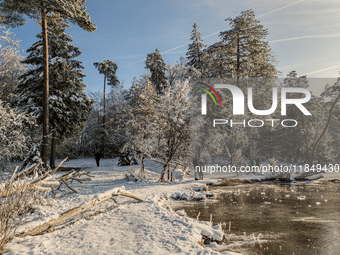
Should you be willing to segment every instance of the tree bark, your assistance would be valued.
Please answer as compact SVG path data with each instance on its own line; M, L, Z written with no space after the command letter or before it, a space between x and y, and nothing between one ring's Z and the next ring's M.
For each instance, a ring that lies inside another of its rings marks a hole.
M304 137L306 145L305 146L307 150L306 151L306 162L309 162L310 161L309 148L308 142L308 138L306 133L304 133ZM304 116L302 113L302 125L304 129L305 127ZM295 160L294 156L293 159L293 160ZM294 161L292 161L294 162L296 161Z
M173 156L174 152L172 154L171 152L169 156L166 160L164 164L161 172L161 176L160 181L163 182L164 182L164 178L165 176L166 170L168 167L171 160ZM168 177L169 179L169 176Z
M237 76L237 87L239 87L240 70L240 46L239 35L237 35L237 64L236 68Z
M143 174L145 171L145 155L146 154L142 153L141 160L141 168L140 170Z
M170 173L169 164L167 167L168 179L168 181L171 181L170 177Z
M105 136L106 120L106 74L104 74L104 81L103 98L103 117L102 124L103 122L103 127L102 138L101 136L102 141L101 150L103 156L105 153Z
M103 103L103 111L104 109L103 118L103 127L105 130L106 120L106 74L104 74L104 88Z
M49 141L48 137L49 133L49 78L48 55L48 49L47 26L47 14L45 11L45 5L46 4L42 3L41 13L42 19L42 24L43 46L43 62L44 60L43 69L44 86L43 101L43 138L41 151L42 153L42 160L44 164L44 167L47 168L48 154L48 147Z
M56 145L57 143L56 132L53 132L53 134L51 146L50 161L50 166L51 168L55 168L55 159Z

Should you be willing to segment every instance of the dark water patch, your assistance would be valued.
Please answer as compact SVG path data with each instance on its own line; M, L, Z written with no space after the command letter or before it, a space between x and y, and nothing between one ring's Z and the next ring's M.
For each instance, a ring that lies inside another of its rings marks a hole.
M310 255L317 254L340 254L340 183L324 182L315 183L271 184L263 184L259 183L221 188L217 189L222 192L213 200L206 200L198 202L174 202L172 206L175 209L184 209L190 217L196 218L200 212L199 219L209 221L211 216L214 224L225 222L223 228L226 234L230 235L228 247L233 247L233 251L238 251L248 254L306 254ZM247 236L253 236L256 241L250 243L238 241Z

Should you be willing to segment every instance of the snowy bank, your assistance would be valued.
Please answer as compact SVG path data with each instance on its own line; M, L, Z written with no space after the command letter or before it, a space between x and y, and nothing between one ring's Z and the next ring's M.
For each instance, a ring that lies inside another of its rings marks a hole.
M210 248L205 248L197 242L202 241L202 235L207 236L212 240L221 241L224 235L219 226L212 227L209 223L201 222L178 214L169 207L170 197L174 194L180 194L190 196L197 192L198 196L206 196L209 192L201 190L193 180L166 184L155 182L159 178L158 167L149 162L147 166L150 181L145 183L128 182L124 180L125 173L129 167L118 167L116 160L102 160L101 167L96 168L94 159L85 159L83 160L72 160L66 163L65 166L81 167L85 166L95 177L91 182L80 184L74 184L78 193L71 193L66 189L54 199L49 199L49 204L38 206L34 212L28 216L26 224L21 227L20 231L34 227L57 217L62 213L73 208L110 194L122 191L138 196L145 201L140 203L132 203L126 198L117 198L118 206L109 211L88 218L80 216L75 223L57 231L39 236L29 236L22 238L15 238L6 248L6 254L208 254L220 254ZM107 201L100 206L106 208L113 205L114 201ZM221 254L236 254L237 253L225 252ZM193 187L198 190L193 192Z

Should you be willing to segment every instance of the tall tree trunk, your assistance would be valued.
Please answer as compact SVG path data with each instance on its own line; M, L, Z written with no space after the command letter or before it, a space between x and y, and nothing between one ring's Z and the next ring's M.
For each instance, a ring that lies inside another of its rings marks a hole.
M239 35L237 35L237 64L236 68L237 76L237 87L239 86L240 70L240 46Z
M165 163L164 164L161 172L161 176L160 181L163 182L164 182L165 172L166 174L166 169L168 169L168 182L170 179L170 175L169 164L176 151L176 149L171 148L170 150L169 148L169 153L168 158L165 159Z
M168 183L170 180L170 169L168 164L167 168L168 178Z
M43 58L44 62L43 67L44 86L43 101L43 135L42 148L41 150L42 154L42 158L44 165L45 169L47 166L48 157L49 133L49 78L48 55L48 49L47 26L47 14L45 11L45 4L43 3L41 8L42 24L43 46Z
M251 131L249 126L246 126L246 132L248 139L248 146L249 160L253 160L253 151L252 146L253 148L252 140L252 136ZM246 123L248 122L248 118L246 118Z
M101 152L102 150L102 155L104 155L105 151L105 135L106 119L106 74L104 74L104 81L103 98L103 125L102 140L102 144L101 148L102 146Z
M51 149L50 156L50 166L51 168L55 168L55 157L56 147L57 141L56 132L53 132L52 135Z
M306 132L304 134L305 143L306 151L306 162L309 162L310 160L309 150L308 139ZM304 116L302 113L302 127L305 128Z
M330 123L331 123L332 113L336 104L340 98L340 93L333 103L329 111L329 114L327 122L322 132L314 144L312 148L312 151L310 155L309 165L311 166L312 165L314 160L314 156L317 146L320 142L329 127Z
M140 168L141 173L144 173L145 171L145 155L146 154L142 153L141 162L141 170Z
M146 159L144 151L142 153L141 160L141 172L144 173L145 171L145 161ZM143 141L145 141L146 137L145 131L146 129L146 113L148 112L144 111L144 117L145 117L144 121L144 125L143 130L144 128L143 135ZM144 150L144 148L142 149Z
M106 118L106 74L104 74L104 88L103 103L103 111L104 109L103 118L103 127L105 130Z
M171 158L168 158L165 162L162 169L161 173L160 182L164 183L162 182L164 182L164 178L165 176L166 170L168 167L169 161L170 163Z

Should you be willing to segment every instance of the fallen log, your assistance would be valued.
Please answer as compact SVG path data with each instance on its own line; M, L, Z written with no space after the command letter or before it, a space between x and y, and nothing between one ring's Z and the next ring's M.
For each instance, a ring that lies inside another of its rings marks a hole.
M76 207L67 211L63 213L57 218L36 227L28 231L20 233L15 236L19 237L32 236L40 235L47 231L53 227L60 224L73 217L91 208L104 202L117 196L123 196L132 198L138 201L138 202L142 202L143 200L133 195L126 193L119 192L112 194L102 197L84 205Z

